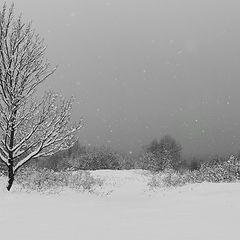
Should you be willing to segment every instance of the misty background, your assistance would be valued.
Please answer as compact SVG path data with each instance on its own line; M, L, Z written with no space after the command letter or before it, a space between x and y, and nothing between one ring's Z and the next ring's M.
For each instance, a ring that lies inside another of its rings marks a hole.
M84 118L85 126L80 132L80 142L84 144L99 145L107 145L119 150L136 153L145 145L155 138L159 139L166 134L170 134L181 143L184 155L196 155L205 156L219 154L226 154L240 150L240 113L239 108L240 96L239 92L240 66L240 34L239 30L240 16L240 5L239 1L213 0L74 0L63 1L52 0L15 0L15 12L22 12L25 20L32 20L37 32L44 38L48 46L47 55L53 66L59 65L57 72L45 83L44 87L56 90L67 96L74 95L76 100L73 113L73 119Z

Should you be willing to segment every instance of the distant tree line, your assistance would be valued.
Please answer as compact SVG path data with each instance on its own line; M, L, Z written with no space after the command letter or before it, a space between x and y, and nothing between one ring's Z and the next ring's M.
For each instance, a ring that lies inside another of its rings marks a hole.
M85 146L78 141L71 147L65 150L61 150L48 157L38 158L25 165L28 166L32 166L36 168L46 168L57 172L64 171L68 169L77 170L86 170L113 169L117 170L126 169L142 169L157 172L163 171L166 169L171 169L182 172L186 170L194 171L200 169L203 163L207 163L212 166L227 161L228 158L224 158L219 156L215 156L211 159L205 160L196 157L186 160L181 156L182 146L171 135L165 135L160 140L154 139L148 144L142 147L142 151L137 155L116 151L109 147L104 146L94 147ZM3 172L6 170L4 164L0 164L0 168Z
M135 159L129 154L119 152L112 149L104 146L96 147L89 147L82 145L77 141L72 147L67 150L60 151L47 158L40 158L30 164L36 167L47 168L56 171L62 171L67 169L80 170L89 170L110 169L114 169L118 170L123 169L133 169L135 164Z
M141 152L138 156L134 156L131 154L120 152L104 146L98 147L88 147L83 145L79 142L77 142L70 148L66 150L60 151L47 158L40 158L33 162L32 163L35 167L46 168L56 171L61 171L66 169L85 170L112 169L142 169L154 171L161 171L168 167L177 170L190 167L181 159L181 153L182 147L172 136L167 135L158 140L154 140L149 144L143 147Z

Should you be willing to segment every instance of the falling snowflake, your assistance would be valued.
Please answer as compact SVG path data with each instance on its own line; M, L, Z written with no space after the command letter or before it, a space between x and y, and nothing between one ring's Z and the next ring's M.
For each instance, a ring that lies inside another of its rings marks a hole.
M70 17L75 17L76 16L76 12L71 12L70 15Z

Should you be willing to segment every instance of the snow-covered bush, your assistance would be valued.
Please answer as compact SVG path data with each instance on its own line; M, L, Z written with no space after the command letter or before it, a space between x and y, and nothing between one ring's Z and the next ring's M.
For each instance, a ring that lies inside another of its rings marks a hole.
M171 169L167 169L159 173L153 174L153 176L150 181L149 184L150 187L164 187L175 186L180 185L181 180L180 179L180 175L176 174L178 173L176 172Z
M65 160L68 164L70 166L74 168L75 169L94 170L105 169L120 169L121 165L120 165L117 152L116 152L109 148L105 147L92 147L94 148L89 148L83 153L77 156L71 157Z
M145 170L149 170L155 172L164 171L162 170L169 169L174 169L176 166L171 155L170 155L169 151L164 151L166 152L159 152L155 153L147 152L143 154L139 157L138 163L138 167Z
M64 187L68 187L75 190L87 191L91 192L94 191L95 187L102 185L102 180L92 177L88 171L77 171L75 172L70 170L66 171L58 172L54 172L53 170L45 169L40 169L26 168L22 171L19 171L16 176L16 181L22 189L29 191L52 192L61 191Z
M185 173L179 173L181 172L171 169L165 169L165 170L158 173L153 174L148 185L152 188L159 187L173 187L182 186L188 183L195 183L200 182L199 173L198 171L192 171L194 172L188 171L183 172Z
M213 163L204 163L199 170L191 171L186 171L181 173L172 169L166 169L163 171L153 174L151 179L148 185L153 188L158 187L172 187L181 186L188 183L214 182L230 182L235 181L240 179L240 161L235 156L231 156L228 161L217 162Z
M61 177L57 172L57 175L54 171L46 169L42 169L36 170L29 168L25 168L24 171L19 171L16 176L16 182L23 188L29 190L45 191L49 190L53 190L64 186L65 177L61 173Z
M154 172L159 171L162 169L162 163L155 157L153 153L144 153L144 154L140 156L138 160L137 167L142 169L147 170Z
M202 180L210 182L228 182L235 181L239 179L240 167L240 163L239 159L233 156L231 156L228 161L216 162L218 163L212 164L206 163L202 165L199 171L200 171Z
M71 189L80 190L85 190L91 192L93 192L97 186L102 186L103 182L103 180L98 179L100 178L95 178L91 176L91 174L87 171L74 171L76 172L69 173L67 179L67 186L71 188Z

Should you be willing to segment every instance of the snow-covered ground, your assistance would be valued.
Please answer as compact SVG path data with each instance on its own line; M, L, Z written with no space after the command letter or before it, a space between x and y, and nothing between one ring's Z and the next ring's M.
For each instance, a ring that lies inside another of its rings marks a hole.
M142 240L215 240L223 240L238 239L239 235L240 201L240 183L227 183L214 184L208 183L189 185L173 189L159 189L155 191L149 190L147 184L149 176L141 171L130 171L94 171L93 175L106 180L103 188L98 190L98 194L78 193L68 190L56 195L46 195L35 193L25 193L14 190L9 193L1 187L0 192L0 239L7 240L60 240L64 239L85 240Z

